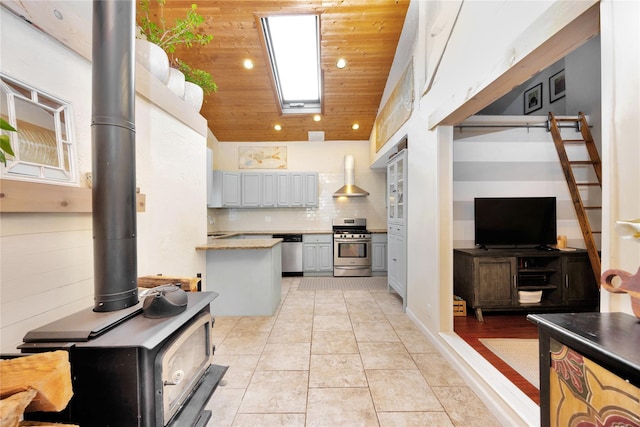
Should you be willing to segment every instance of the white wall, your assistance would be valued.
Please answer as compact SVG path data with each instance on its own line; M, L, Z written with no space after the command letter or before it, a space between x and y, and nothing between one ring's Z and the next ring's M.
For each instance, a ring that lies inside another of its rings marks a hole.
M283 171L313 171L319 173L319 207L313 208L208 209L209 231L326 231L331 230L332 219L338 217L363 217L367 219L367 228L372 229L386 229L386 201L385 192L386 172L384 168L373 169L369 168L369 141L329 141L327 142L285 142L277 144L287 147L287 168ZM344 198L335 199L332 194L344 184L344 157L347 153L353 155L355 163L355 183L370 193L368 197ZM262 144L216 143L214 158L214 168L221 170L238 170L238 146L258 146ZM270 171L265 169L255 169L254 171Z
M148 99L158 96L170 99L172 104L179 105L181 101L164 87L155 88L146 97L136 96L136 142L137 184L146 196L146 212L138 213L138 274L194 275L204 270L204 256L193 248L206 240L206 204L205 167L206 121L199 115L199 129L188 128L165 111L150 103ZM0 351L13 353L27 331L93 305L93 258L92 219L90 214L1 213L0 218ZM91 171L91 64L0 7L0 66L2 71L54 95L71 102L74 114L75 140L78 145L80 175ZM87 185L83 180L77 185Z

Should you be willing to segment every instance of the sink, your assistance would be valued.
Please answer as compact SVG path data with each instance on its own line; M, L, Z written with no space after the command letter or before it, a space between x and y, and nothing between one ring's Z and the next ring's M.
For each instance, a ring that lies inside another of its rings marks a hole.
M208 238L214 239L223 238L228 235L230 234L228 233L213 233L208 235Z

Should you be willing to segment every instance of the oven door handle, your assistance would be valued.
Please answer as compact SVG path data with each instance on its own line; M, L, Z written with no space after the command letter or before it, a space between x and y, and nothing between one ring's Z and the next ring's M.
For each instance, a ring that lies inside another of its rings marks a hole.
M339 243L367 243L371 242L371 239L334 239L334 242Z

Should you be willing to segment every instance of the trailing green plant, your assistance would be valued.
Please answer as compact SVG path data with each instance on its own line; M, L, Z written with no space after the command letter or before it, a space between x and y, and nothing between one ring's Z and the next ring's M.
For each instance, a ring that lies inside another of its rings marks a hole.
M10 143L10 137L5 134L0 134L0 160L6 167L6 155L15 156ZM0 129L8 131L17 132L17 130L13 127L6 121L0 117Z
M138 5L138 25L141 35L149 41L161 47L170 57L170 64L185 74L185 80L200 86L206 95L217 91L217 86L209 72L200 69L192 68L182 61L174 57L177 46L183 45L188 48L196 44L204 46L212 41L213 36L204 34L198 29L205 21L204 17L197 13L197 4L192 4L184 19L175 19L172 27L168 26L163 14L163 10L166 0L158 0L160 13L159 24L152 21L149 6L150 0L139 0Z
M185 76L185 81L193 83L201 87L206 95L217 91L218 88L210 73L200 69L191 68L191 67L182 61L176 58L175 62L179 71L181 71Z

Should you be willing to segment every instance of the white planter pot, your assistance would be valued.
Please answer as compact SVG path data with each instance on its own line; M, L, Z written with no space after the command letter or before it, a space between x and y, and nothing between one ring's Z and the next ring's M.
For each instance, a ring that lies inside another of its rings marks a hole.
M169 73L169 80L167 85L170 90L177 95L182 98L184 97L185 89L185 78L184 74L180 71L174 68L170 68Z
M186 82L185 85L184 100L190 105L194 107L196 111L200 111L203 103L203 97L204 95L203 90L200 86L190 82Z
M150 72L164 84L168 83L170 69L168 57L165 51L157 45L142 39L135 39L136 58L137 62Z

